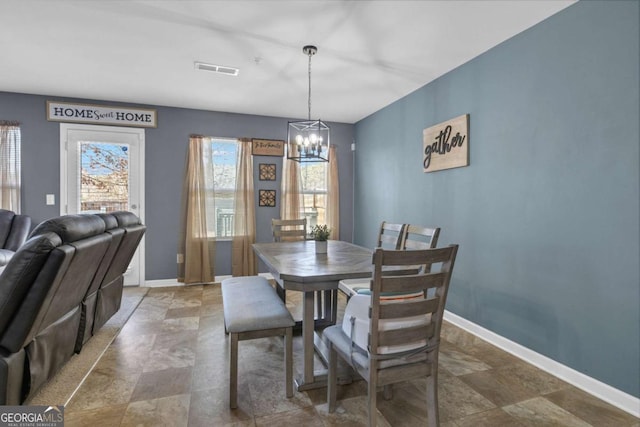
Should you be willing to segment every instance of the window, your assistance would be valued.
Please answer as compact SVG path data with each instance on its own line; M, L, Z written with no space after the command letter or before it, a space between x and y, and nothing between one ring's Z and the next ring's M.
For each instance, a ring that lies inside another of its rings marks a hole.
M78 150L80 169L79 189L80 199L80 213L93 213L129 210L129 144L88 141L78 141Z
M204 138L206 146L202 153L209 158L205 160L205 165L209 162L211 167L205 167L205 178L207 193L207 229L209 237L222 238L229 238L233 236L234 225L233 227L238 150L238 141L234 139L210 138Z
M17 123L0 121L0 208L20 213L21 209L21 164L20 155L21 135L20 128Z
M310 230L315 224L327 224L326 210L327 204L327 167L328 163L324 162L312 163L300 163L300 171L302 192L301 203L301 218L307 218L307 229Z

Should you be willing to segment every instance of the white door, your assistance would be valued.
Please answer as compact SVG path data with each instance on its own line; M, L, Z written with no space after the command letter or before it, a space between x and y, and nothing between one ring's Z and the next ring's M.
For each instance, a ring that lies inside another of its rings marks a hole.
M69 124L62 123L60 127L61 157L61 189L60 198L61 214L94 213L105 213L123 210L134 212L144 222L144 129L104 126ZM140 244L124 277L125 286L144 285L144 240Z

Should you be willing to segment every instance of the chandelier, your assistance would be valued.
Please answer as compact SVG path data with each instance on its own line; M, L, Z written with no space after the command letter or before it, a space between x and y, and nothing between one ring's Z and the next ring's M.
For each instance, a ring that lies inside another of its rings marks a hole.
M287 154L288 159L300 162L329 162L330 128L325 123L320 120L311 120L311 57L317 53L317 47L309 45L303 47L303 52L309 57L308 68L308 120L304 121L288 121Z

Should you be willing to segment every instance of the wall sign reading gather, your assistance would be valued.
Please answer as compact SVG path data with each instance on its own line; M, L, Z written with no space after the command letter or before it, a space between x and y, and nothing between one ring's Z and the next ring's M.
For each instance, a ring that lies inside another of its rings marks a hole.
M469 142L468 135L469 113L429 127L423 130L423 171L426 173L447 169L468 166L469 162Z
M113 107L89 104L80 104L61 102L47 101L47 120L52 121L79 123L85 123L153 128L157 127L157 111L154 109L146 109L127 107Z

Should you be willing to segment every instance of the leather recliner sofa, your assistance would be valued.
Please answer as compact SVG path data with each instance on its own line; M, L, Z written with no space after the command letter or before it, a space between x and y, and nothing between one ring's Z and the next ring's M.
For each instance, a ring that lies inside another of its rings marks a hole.
M21 215L9 210L0 209L0 267L5 266L17 250L25 241L29 233L31 225L31 218L26 215Z
M120 308L125 276L130 262L145 232L146 228L135 214L128 212L115 212L111 214L98 214L106 224L106 232L112 236L111 244L83 301L83 316L82 333L78 336L79 341L76 346L76 352L80 351L83 344L111 318Z
M122 277L146 229L135 215L127 211L103 215L69 215L51 219L39 224L9 262L0 276L0 405L20 405L50 379L119 308L122 295Z

